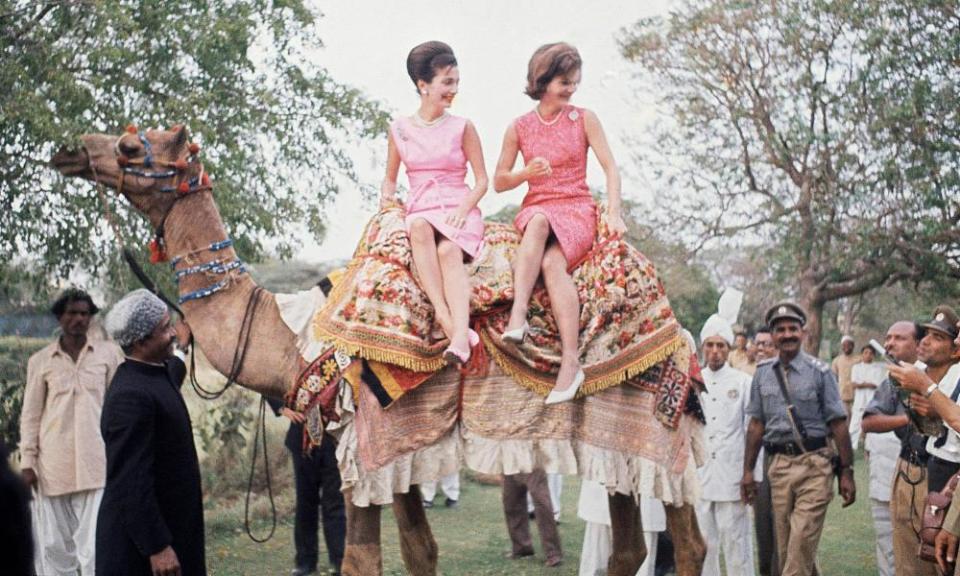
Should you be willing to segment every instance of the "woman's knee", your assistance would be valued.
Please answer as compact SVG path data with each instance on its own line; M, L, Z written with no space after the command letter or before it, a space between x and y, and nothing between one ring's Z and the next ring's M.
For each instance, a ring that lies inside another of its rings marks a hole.
M549 234L551 230L549 220L542 214L538 213L531 217L526 226L523 233L524 237L530 236L546 238Z
M452 241L444 239L439 242L437 250L439 258L446 264L451 264L462 263L463 259L463 253L461 248Z
M560 249L551 247L546 250L543 257L541 265L541 269L544 275L559 274L567 275L567 260Z
M423 219L416 219L409 225L409 233L411 242L419 244L429 243L433 242L435 232L433 227L430 223Z

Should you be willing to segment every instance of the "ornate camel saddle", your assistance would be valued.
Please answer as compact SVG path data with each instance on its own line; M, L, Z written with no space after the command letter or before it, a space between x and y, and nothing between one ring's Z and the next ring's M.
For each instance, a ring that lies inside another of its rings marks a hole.
M692 431L701 415L694 390L700 385L698 363L674 315L652 263L626 242L609 234L601 214L598 240L588 255L571 271L581 300L580 351L586 378L576 401L548 408L541 401L552 387L559 364L560 339L544 287L537 285L530 304L530 335L520 347L500 342L512 299L512 262L520 237L512 226L487 222L482 252L466 267L471 280L471 323L482 338L466 368L447 368L441 355L448 342L434 326L432 306L419 286L400 207L385 209L371 219L348 267L336 276L331 290L305 307L300 299L277 297L282 313L299 337L308 366L287 399L293 408L313 415L305 442L318 443L328 421L342 433L338 450L345 486L352 487L355 504L384 503L411 484L452 472L462 463L487 473L516 473L538 467L569 474L579 473L622 493L649 494L670 501L692 499L691 457L699 445Z

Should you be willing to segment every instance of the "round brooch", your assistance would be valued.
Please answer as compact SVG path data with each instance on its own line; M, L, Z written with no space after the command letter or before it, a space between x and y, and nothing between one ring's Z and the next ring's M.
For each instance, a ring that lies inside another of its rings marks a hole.
M568 114L569 119L572 121L576 121L579 117L579 114L575 109Z

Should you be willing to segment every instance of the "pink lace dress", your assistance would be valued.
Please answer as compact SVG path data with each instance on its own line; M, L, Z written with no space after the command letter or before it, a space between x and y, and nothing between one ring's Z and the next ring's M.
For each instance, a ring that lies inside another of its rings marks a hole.
M395 120L390 127L395 144L406 170L410 190L406 203L406 224L408 231L413 220L421 218L430 223L435 230L458 245L472 259L479 252L483 238L484 226L480 210L475 207L468 213L465 225L461 230L448 225L445 221L449 214L456 210L471 191L465 182L467 163L462 143L467 120L461 117L449 115L438 123L430 126L420 126L405 116Z
M528 180L529 189L513 224L522 233L532 217L540 213L546 217L570 267L575 266L592 248L596 235L597 214L594 200L586 183L587 144L583 109L568 105L550 122L543 122L535 110L518 118L514 123L520 151L526 164L536 157L543 157L549 161L552 171L550 175Z

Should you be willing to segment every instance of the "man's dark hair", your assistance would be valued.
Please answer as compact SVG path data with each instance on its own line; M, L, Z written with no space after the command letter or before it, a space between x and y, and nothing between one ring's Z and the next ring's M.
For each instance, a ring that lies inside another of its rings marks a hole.
M54 316L58 319L64 314L68 305L74 302L86 302L89 307L91 316L98 313L99 309L94 303L91 296L86 292L76 287L72 287L61 292L53 303L50 310Z
M763 333L768 334L772 334L770 328L767 326L762 326L758 328L757 328L754 334L754 338L759 334Z

